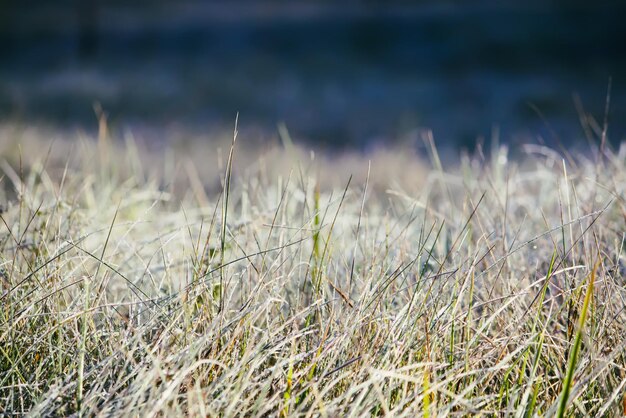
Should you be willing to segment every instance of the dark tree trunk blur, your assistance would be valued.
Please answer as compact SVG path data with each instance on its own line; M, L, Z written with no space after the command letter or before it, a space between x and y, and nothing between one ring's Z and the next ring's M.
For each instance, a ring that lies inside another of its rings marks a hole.
M78 34L78 52L80 60L86 60L91 58L96 54L98 47L98 7L97 0L74 0L77 2Z

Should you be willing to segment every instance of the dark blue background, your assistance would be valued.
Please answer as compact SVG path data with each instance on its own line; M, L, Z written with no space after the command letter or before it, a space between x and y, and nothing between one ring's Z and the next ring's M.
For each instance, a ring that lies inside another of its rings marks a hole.
M195 132L231 129L237 111L244 128L256 128L260 138L274 135L277 123L285 122L295 138L325 145L362 148L374 144L416 140L419 130L431 127L440 144L471 147L478 136L490 137L494 125L499 127L502 140L519 142L541 138L547 142L576 143L586 138L575 104L575 96L599 123L603 122L608 80L613 77L609 136L615 144L624 138L626 131L626 8L618 3L538 2L507 6L486 2L348 2L339 7L332 2L93 2L96 11L93 15L69 1L0 3L0 119L30 123L45 123L61 128L96 127L92 104L97 100L108 113L113 126L142 128L153 141L161 141L162 128L175 126Z

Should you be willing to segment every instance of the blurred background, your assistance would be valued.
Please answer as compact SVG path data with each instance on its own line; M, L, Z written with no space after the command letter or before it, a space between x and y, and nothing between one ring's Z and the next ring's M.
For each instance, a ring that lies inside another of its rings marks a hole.
M367 150L372 146L419 143L421 132L431 128L438 145L454 149L473 148L477 140L489 141L497 130L501 143L544 142L568 146L599 137L604 122L608 85L612 79L608 138L615 144L626 138L626 1L535 1L513 2L477 1L298 1L98 0L0 1L0 122L41 125L60 130L97 130L94 104L98 102L107 114L112 130L131 129L140 140L158 145L181 137L180 131L210 139L212 133L231 132L237 111L240 115L240 130L257 140L276 140L279 124L284 124L297 142L328 148Z

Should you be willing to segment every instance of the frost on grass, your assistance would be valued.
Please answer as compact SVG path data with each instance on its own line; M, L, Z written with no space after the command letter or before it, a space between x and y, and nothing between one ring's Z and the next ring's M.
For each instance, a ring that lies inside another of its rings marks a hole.
M187 183L157 173L160 160L143 167L134 148L103 150L84 142L66 166L42 158L24 170L16 161L2 163L3 210L0 234L0 412L6 414L132 416L299 416L390 415L399 416L489 414L556 414L565 394L566 413L589 416L620 413L626 387L624 247L626 216L626 152L592 150L586 155L562 158L548 149L533 148L513 162L502 147L490 160L466 157L454 170L409 166L406 155L373 155L369 177L367 160L349 160L360 174L349 180L345 160L324 162L306 153L273 153L241 168L235 155L227 206L221 177L204 178L200 169L182 162L171 170L187 175ZM343 183L332 187L320 180L337 166ZM594 280L588 314L580 321L582 305L593 275ZM277 158L292 165L290 171L271 170ZM582 344L573 360L571 350L578 335ZM567 368L572 368L573 378L565 391Z

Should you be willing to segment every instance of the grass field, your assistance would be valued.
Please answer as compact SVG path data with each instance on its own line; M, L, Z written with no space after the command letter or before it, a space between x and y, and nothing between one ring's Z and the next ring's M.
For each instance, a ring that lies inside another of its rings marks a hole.
M626 405L626 253L626 152L592 145L587 151L567 156L541 146L527 147L522 158L509 159L506 146L462 158L457 167L443 168L430 141L427 161L404 150L381 151L368 157L324 157L292 147L248 152L244 139L207 152L208 142L189 153L140 151L133 141L110 141L102 131L99 139L50 142L42 132L13 140L4 129L1 169L0 279L0 414L42 416L341 416L619 416Z

